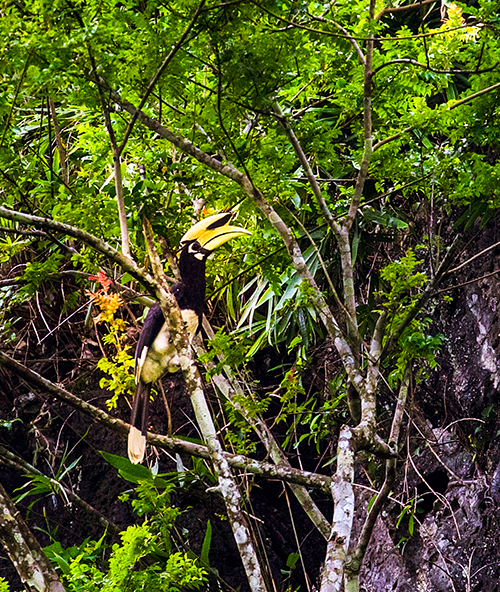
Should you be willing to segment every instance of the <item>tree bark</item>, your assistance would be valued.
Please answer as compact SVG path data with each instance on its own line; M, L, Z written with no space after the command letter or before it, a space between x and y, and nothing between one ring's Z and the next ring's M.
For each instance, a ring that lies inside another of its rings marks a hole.
M206 399L201 376L196 365L178 304L168 289L160 260L155 248L151 227L148 220L144 218L143 224L145 237L152 268L160 288L157 293L166 323L169 328L170 340L178 353L180 364L191 400L196 419L218 478L218 485L216 489L220 492L224 500L229 521L234 537L252 592L266 592L267 588L264 581L259 561L243 509L243 500L220 443Z
M348 426L344 426L340 432L338 446L337 471L332 483L332 497L335 504L331 535L327 545L327 550L322 575L320 592L341 592L344 574L344 565L347 555L354 517L355 503L353 487L355 454L352 430Z
M44 553L41 546L34 537L2 485L0 483L0 539L28 592L66 592L50 561Z

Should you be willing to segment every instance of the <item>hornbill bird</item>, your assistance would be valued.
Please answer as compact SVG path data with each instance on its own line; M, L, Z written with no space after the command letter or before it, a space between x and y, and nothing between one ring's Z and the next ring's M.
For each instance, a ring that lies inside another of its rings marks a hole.
M206 260L216 248L235 237L251 233L244 229L229 225L233 212L212 215L195 224L182 238L178 264L181 281L173 285L170 289L178 304L191 342L200 327L204 308L206 286L205 273ZM149 399L152 384L166 373L174 373L180 369L178 353L169 341L169 333L160 306L157 302L148 312L137 345L135 355L135 368L136 390L132 406L128 447L128 456L133 464L141 463L145 455Z

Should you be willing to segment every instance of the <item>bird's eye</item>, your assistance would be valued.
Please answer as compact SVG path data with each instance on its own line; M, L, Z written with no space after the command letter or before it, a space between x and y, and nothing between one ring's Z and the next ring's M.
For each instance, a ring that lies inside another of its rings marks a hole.
M198 252L200 249L201 248L198 242L194 242L194 243L190 245L190 251L193 252Z

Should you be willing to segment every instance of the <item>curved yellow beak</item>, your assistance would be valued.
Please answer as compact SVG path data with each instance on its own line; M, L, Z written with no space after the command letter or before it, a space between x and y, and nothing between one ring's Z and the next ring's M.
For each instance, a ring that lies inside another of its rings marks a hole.
M247 235L252 234L248 230L235 226L230 226L229 223L234 214L230 212L212 215L198 222L185 233L181 240L181 245L186 242L197 240L202 248L210 251L214 250L229 240L238 236Z

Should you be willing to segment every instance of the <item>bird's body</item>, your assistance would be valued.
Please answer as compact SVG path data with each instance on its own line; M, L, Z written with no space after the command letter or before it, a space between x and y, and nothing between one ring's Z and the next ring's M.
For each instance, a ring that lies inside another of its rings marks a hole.
M155 304L150 310L146 318L137 347L135 359L135 373L138 381L146 383L156 382L165 372L173 373L179 370L180 363L177 353L170 340L170 333L165 323L163 314L159 304ZM196 334L199 324L199 317L192 309L181 310L181 314L185 323L190 338Z
M159 304L155 304L148 312L136 349L135 358L135 375L137 387L132 407L131 422L128 444L129 459L134 463L142 462L145 452L149 401L152 384L166 374L180 370L179 356L171 341L169 331ZM179 262L180 282L173 285L171 291L179 306L190 340L195 336L201 324L205 298L206 287L205 272L206 260L213 250L231 238L250 233L237 227L227 226L232 216L230 213L211 216L194 225L182 238Z

